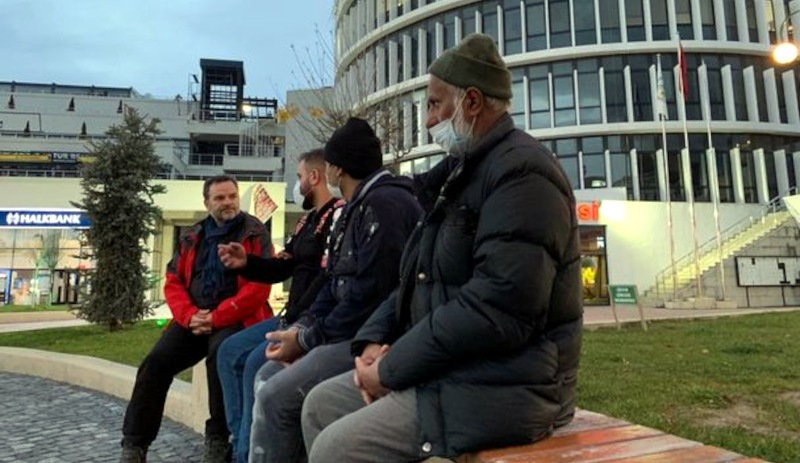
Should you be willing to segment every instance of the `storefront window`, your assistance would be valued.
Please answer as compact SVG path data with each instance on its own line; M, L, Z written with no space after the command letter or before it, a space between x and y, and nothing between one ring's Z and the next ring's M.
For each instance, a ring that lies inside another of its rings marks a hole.
M583 295L584 305L607 305L609 301L607 290L608 281L607 272L607 260L605 230L604 226L583 226L579 226L581 253L581 268Z
M36 228L23 228L19 229L0 229L0 304L30 305L78 303L78 288L81 272L91 267L91 262L81 259L81 232L75 230Z

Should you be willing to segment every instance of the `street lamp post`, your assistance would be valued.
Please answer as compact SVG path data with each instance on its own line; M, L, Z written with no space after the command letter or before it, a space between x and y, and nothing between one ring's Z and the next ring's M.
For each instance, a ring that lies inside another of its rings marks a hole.
M795 43L789 40L788 30L791 13L789 13L783 20L779 28L779 38L783 41L774 47L772 54L774 61L780 64L788 64L794 62L798 56L798 45Z

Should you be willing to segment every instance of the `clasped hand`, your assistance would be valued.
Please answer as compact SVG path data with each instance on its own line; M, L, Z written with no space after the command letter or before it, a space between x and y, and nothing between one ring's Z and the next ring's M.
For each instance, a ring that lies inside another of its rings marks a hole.
M198 310L198 312L191 317L189 324L189 328L194 335L207 335L212 333L212 313L208 310Z
M356 386L360 391L365 402L367 405L391 392L381 384L379 372L378 368L381 360L389 350L390 346L373 343L368 345L363 351L361 355L355 358L354 382Z
M298 328L291 327L285 330L280 330L267 333L266 338L269 342L265 353L268 360L281 362L287 365L299 358L305 353L299 344L298 339Z

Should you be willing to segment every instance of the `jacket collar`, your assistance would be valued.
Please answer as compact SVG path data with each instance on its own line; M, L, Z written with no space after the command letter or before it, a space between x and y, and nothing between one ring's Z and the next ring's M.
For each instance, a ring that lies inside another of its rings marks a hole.
M515 128L512 117L507 113L503 113L498 119L492 127L479 139L475 145L466 152L464 158L466 162L471 163L480 159L488 152L492 149Z

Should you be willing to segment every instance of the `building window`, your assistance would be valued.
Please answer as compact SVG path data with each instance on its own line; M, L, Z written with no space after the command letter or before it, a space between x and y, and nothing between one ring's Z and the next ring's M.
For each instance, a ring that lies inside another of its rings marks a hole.
M413 28L410 35L410 71L412 78L420 75L419 60L419 42L418 38L419 34L419 28Z
M639 121L653 121L652 92L650 78L651 55L633 55L628 58L628 63L630 67L632 95L633 108L634 112L634 120Z
M742 180L744 193L744 199L746 203L758 203L755 164L754 155L750 146L747 146L740 146L740 153Z
M554 152L566 174L569 181L573 189L579 189L578 158L577 140L573 138L561 139L555 140L555 148Z
M437 57L436 52L436 28L437 18L432 18L427 21L426 26L426 65L430 66Z
M711 120L726 120L722 79L720 68L720 60L718 56L707 56L704 59L706 65L710 108Z
M690 0L676 0L675 6L676 10L676 19L678 32L681 38L682 39L689 40L694 39L694 32L692 22L691 4ZM699 2L702 3L714 3L711 1L706 2Z
M694 200L700 202L711 202L710 193L708 171L705 153L707 146L707 134L693 134L689 136L689 155L692 180L692 187L694 195Z
M595 19L594 0L573 0L574 8L576 12L574 19L575 27L575 37L576 45L595 44L597 40Z
M758 43L759 39L758 36L758 28L755 9L755 5L754 0L745 0L745 7L748 26L749 41L753 43Z
M607 139L607 146L610 153L610 164L611 187L622 187L626 188L627 196L628 200L633 200L633 180L631 167L629 150L623 148L622 136L609 136Z
M456 35L455 24L456 12L451 12L446 14L445 13L443 26L444 44L444 50L454 47L456 43Z
M725 20L726 33L728 41L739 41L736 12L736 0L723 0L723 4Z
M706 40L716 40L717 38L715 17L714 6L714 2L710 1L705 2L700 2L701 19L703 39Z
M527 3L526 10L527 42L527 51L543 50L547 48L547 43L545 17L545 9L543 0L537 0Z
M659 201L658 176L658 172L656 162L656 146L654 142L654 136L635 136L631 137L632 147L636 149L639 181L640 200L647 201Z
M512 95L510 113L516 127L524 130L526 127L525 121L524 86L524 82L523 78L524 74L523 70L519 68L511 69L512 77Z
M462 31L462 38L468 35L476 32L476 18L475 20L477 9L473 6L465 8L461 11Z
M590 124L602 123L599 78L598 71L599 67L597 59L584 59L577 62L578 76L578 88L580 115L580 121L581 125Z
M602 188L606 187L605 157L602 137L586 137L581 140L582 148L582 158L583 170L582 174L584 181L584 188Z
M619 5L617 0L614 0L605 2L599 12L601 31L601 39L603 43L616 43L621 41L619 14Z
M645 36L644 18L642 0L625 0L626 9L627 37L628 41L645 41Z
M654 40L670 40L669 26L668 21L667 7L666 0L651 0L652 35Z
M551 128L550 101L550 95L547 65L537 65L529 68L528 73L529 81L528 85L529 89L530 111L530 129Z
M498 20L497 11L498 1L486 1L481 5L482 19L482 32L487 35L491 36L496 43L498 40Z
M622 58L618 56L608 57L602 59L604 74L606 104L607 122L611 123L616 122L627 122L627 104L623 71L623 63Z
M571 37L570 22L571 16L568 0L551 0L549 3L550 41L550 48L568 47L572 45Z
M520 4L519 0L505 0L504 5L504 54L507 55L522 53L522 32L521 23Z
M554 111L555 126L559 127L576 125L576 119L573 68L572 61L553 64L553 77Z
M687 120L703 120L700 102L699 81L697 69L700 63L697 55L691 54L686 54L687 70L687 79L685 92L687 92L685 105L686 111L686 116Z

